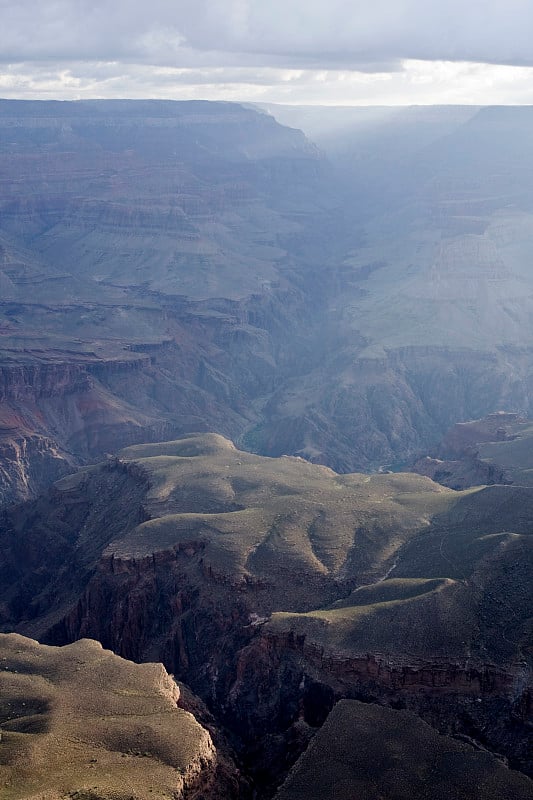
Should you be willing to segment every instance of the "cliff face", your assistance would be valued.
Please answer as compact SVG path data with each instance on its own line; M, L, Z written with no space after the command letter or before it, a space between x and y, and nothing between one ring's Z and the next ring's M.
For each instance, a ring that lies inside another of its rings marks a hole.
M495 408L530 410L533 358L530 304L532 235L530 113L504 110L452 114L454 123L420 152L412 136L425 112L416 109L393 169L381 138L341 178L304 135L250 109L231 104L110 102L49 104L0 102L0 505L0 624L60 645L90 635L129 659L158 660L197 691L238 743L259 787L273 786L323 722L336 699L346 697L411 709L442 731L470 738L529 771L531 719L531 436L528 424L511 414L456 427L424 471L453 487L508 483L456 493L419 476L385 473L435 443L457 421L489 414ZM65 473L128 446L118 457L65 477ZM265 455L288 456L274 460L239 452L221 434ZM380 475L337 475L320 463L344 471L383 468ZM136 446L183 435L179 441Z
M175 674L192 685L211 707L218 724L238 738L247 770L259 786L278 782L295 758L307 744L309 736L323 723L338 698L351 698L412 711L442 733L466 737L507 759L512 767L532 774L530 734L533 715L530 660L501 666L494 662L455 656L423 660L404 651L399 641L392 653L370 652L342 652L292 628L289 619L284 630L265 628L264 592L251 581L234 581L228 576L205 575L199 587L198 578L206 546L189 541L184 549L135 562L116 560L101 564L75 607L47 635L48 641L67 641L89 634L136 660L161 659ZM304 723L309 733L299 730Z
M457 402L450 404L447 399L452 379L449 374L449 355L432 348L421 358L415 350L398 359L390 355L382 359L357 359L344 367L338 333L321 328L321 317L301 312L302 294L280 290L268 298L218 304L216 310L197 304L164 300L164 314L158 323L161 340L135 343L114 351L44 353L32 350L24 355L25 363L3 363L1 374L0 424L6 453L2 494L4 501L28 496L60 475L54 465L58 458L65 460L64 470L130 444L201 430L215 429L252 449L275 457L290 452L343 471L404 462L435 439L457 418L490 411L496 404L518 405L520 388L502 394L505 376L497 386L475 354L461 356L461 370L453 379ZM506 479L504 474L479 465L453 487ZM132 326L138 313L117 305L116 314L124 313ZM425 465L425 475L438 476L440 466ZM15 454L24 440L29 462ZM152 310L142 312L146 326L156 317ZM329 363L329 353L339 345L339 355ZM44 462L40 452L50 453ZM345 375L339 384L338 370Z
M508 759L513 767L531 774L533 768L529 747L533 710L531 699L531 666L528 658L500 665L497 661L469 658L467 654L423 659L409 653L395 637L390 652L376 652L370 639L367 652L324 643L311 632L304 634L288 620L281 629L265 627L264 587L207 572L198 586L206 546L190 540L182 550L132 563L116 559L100 565L86 591L71 612L48 635L51 641L67 641L88 634L134 659L158 658L203 696L224 726L239 736L252 775L264 769L269 781L275 781L298 752L298 727L301 721L314 728L322 724L336 699L348 697L410 710L444 733L466 736ZM255 743L260 730L263 744L259 749Z
M482 419L457 424L448 431L436 449L434 458L427 457L416 462L412 469L452 488L459 489L482 484L506 484L531 485L531 471L533 464L531 453L532 429L527 419L516 413L496 412Z
M226 712L233 725L253 736L253 731L264 725L272 739L283 730L288 741L301 720L314 727L321 726L339 698L350 698L411 711L442 733L476 742L507 759L512 767L531 775L530 733L533 716L531 697L531 668L520 663L505 671L494 664L471 665L466 661L440 659L423 662L406 654L366 653L350 656L314 643L313 637L291 632L288 625L285 633L270 632L267 627L264 633L241 651L235 679L230 688L231 701Z
M88 387L88 377L86 371L82 365L62 362L58 364L41 364L37 363L21 364L8 364L0 365L0 401L21 401L47 397L60 396L71 393L85 391Z
M240 303L222 302L217 310L175 301L162 301L166 309L158 322L160 337L152 341L105 343L92 351L78 342L75 350L46 350L33 347L25 352L12 350L0 366L0 434L3 451L0 502L28 498L76 465L93 460L128 445L198 430L215 429L235 438L257 417L252 398L269 392L276 382L277 361L287 357L274 342L284 333L297 298L288 295L282 300L255 303L255 311ZM133 326L137 312L118 306L108 316L123 314ZM150 325L156 308L142 311ZM269 324L272 333L260 326Z
M25 272L39 269L39 295L46 297L68 296L75 283L82 292L78 299L108 302L117 292L101 290L106 286L137 287L193 299L246 297L280 278L279 262L286 256L279 235L298 235L305 225L288 217L299 201L309 202L312 191L324 186L322 160L317 150L299 131L281 126L272 117L235 104L146 102L69 103L63 108L46 108L38 103L23 107L3 102L0 111L0 159L6 179L2 208L2 231L10 244L18 246L17 257L6 247L6 277L13 285L10 300L28 299L21 290L24 276L20 263L28 254L31 260ZM309 206L308 216L316 215L321 205L315 201ZM66 278L64 286L51 287L50 280Z
M6 428L6 448L17 449L15 442L39 435L42 448L70 453L70 460L79 463L136 442L196 430L216 429L235 438L257 417L257 400L272 391L280 369L286 372L301 353L288 353L286 338L290 329L296 342L306 341L306 291L288 274L315 273L327 245L314 252L298 253L309 230L335 222L322 156L301 132L279 126L272 117L232 104L186 103L108 103L52 105L0 103L0 161L6 178L0 212L0 428ZM24 497L47 480L37 464L34 471L11 457L5 462L2 501ZM58 475L51 469L48 482Z
M101 362L96 358L78 359L72 354L59 354L54 356L27 355L25 364L5 364L0 367L1 384L0 415L0 503L7 503L34 496L43 488L84 461L114 450L118 445L139 441L148 436L166 433L170 426L165 421L152 418L117 398L104 384L114 379L133 381L151 362L146 355Z
M520 432L527 428L526 419L518 413L497 412L483 418L456 424L446 433L438 447L438 455L444 458L460 458L477 453L479 445L488 442L508 442L518 438Z
M266 454L277 456L289 451L317 463L324 463L342 471L404 465L418 454L427 452L458 419L473 419L489 414L496 408L529 407L527 378L509 384L503 358L469 350L458 351L440 346L416 346L398 349L367 348L354 331L352 346L349 350L341 339L327 341L327 329L323 333L323 361L301 377L288 381L273 393L264 408L259 424L245 434L244 442ZM529 366L531 357L529 353L522 358Z
M77 461L70 454L61 450L53 440L43 436L33 435L29 433L25 436L16 431L12 433L5 433L0 439L0 500L1 504L27 499L35 496L48 484L58 479L72 470Z
M485 463L471 453L466 458L459 460L450 460L434 458L427 456L416 461L412 468L416 472L451 488L459 490L470 486L500 484L509 484L513 482L507 471L494 465Z

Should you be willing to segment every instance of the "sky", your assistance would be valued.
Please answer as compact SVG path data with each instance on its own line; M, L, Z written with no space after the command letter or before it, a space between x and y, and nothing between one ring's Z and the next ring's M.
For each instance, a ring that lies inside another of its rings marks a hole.
M463 104L533 104L533 0L283 0L69 0L0 0L0 98L73 99L111 97L233 100L272 103L346 105Z

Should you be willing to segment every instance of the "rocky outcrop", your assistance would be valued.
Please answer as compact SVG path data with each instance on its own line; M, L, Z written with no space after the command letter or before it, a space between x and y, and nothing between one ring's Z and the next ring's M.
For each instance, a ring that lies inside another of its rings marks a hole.
M15 619L24 619L34 635L39 636L55 621L62 618L83 589L94 570L105 545L125 527L137 524L147 518L142 504L147 484L147 477L138 470L115 465L110 461L90 484L85 475L64 477L60 490L55 488L34 502L15 506L3 514L1 522L2 560L0 571L3 589L0 613L3 629L13 630Z
M17 401L22 404L25 400L35 400L39 398L58 396L87 390L89 383L88 374L84 365L66 361L55 363L0 364L0 401Z
M472 450L460 460L445 460L428 456L418 459L411 468L416 473L424 475L441 484L460 491L471 486L499 484L511 484L513 481L508 471L501 467L484 462L475 455Z
M338 699L349 698L411 711L442 732L451 735L468 737L509 760L512 766L531 775L533 770L529 746L533 716L530 668L521 663L505 671L496 665L443 660L423 661L398 654L374 653L349 654L339 653L313 641L312 635L305 636L286 627L285 631L270 631L268 624L263 633L240 652L236 679L229 691L230 704L227 713L237 727L252 732L262 725L271 736L284 730L285 736L301 720L314 727L321 725Z
M533 467L533 459L529 456L532 433L530 422L523 416L515 413L497 412L481 419L457 424L448 431L435 451L438 457L433 458L428 456L417 461L412 468L414 472L428 476L442 484L455 489L462 489L481 484L508 484L531 485L530 471Z
M529 241L528 184L512 204L484 184L497 158L530 158L509 122L516 110L498 109L510 147L494 141L491 114L442 110L401 112L400 156L409 164L408 175L390 169L387 124L365 143L382 155L349 165L365 174L349 188L302 132L278 124L272 116L233 104L150 102L83 102L60 105L0 102L0 161L4 175L0 232L0 391L6 398L5 416L20 412L26 423L15 427L17 436L42 436L83 463L128 444L212 429L263 455L293 454L342 470L396 468L431 448L456 421L477 418L498 408L529 410L532 364L527 258L514 250L516 241ZM432 170L445 170L439 180L413 157L413 133L421 124L436 150ZM486 140L485 163L464 157L475 173L468 178L457 164L457 152L480 155L476 135ZM446 130L459 138L454 149L435 132ZM5 497L16 497L20 481L17 473ZM523 174L510 164L499 175Z
M101 362L95 358L77 364L70 355L64 354L62 359L48 363L30 358L26 365L0 365L3 395L0 401L0 504L34 497L45 487L83 462L115 449L117 445L136 442L150 434L151 426L153 436L168 431L170 426L133 409L108 390L104 384L112 379L122 379L125 373L132 382L150 362L150 358L144 354Z
M270 116L234 104L184 103L69 104L65 106L17 105L0 103L0 139L19 142L14 159L0 155L6 174L0 228L0 345L0 418L20 417L10 428L14 437L43 436L81 464L127 445L192 431L215 429L236 439L257 417L262 400L299 359L308 331L309 292L284 272L318 277L326 244L300 255L297 251L308 230L335 224L337 213L329 204L330 188L321 155L300 131L282 127ZM3 498L22 498L16 474ZM288 335L297 346L294 354L287 345ZM306 211L297 208L303 198Z
M443 458L456 459L477 453L478 445L487 442L498 442L511 441L519 436L520 427L525 427L526 418L518 413L496 412L479 419L456 424L445 435L438 448L438 454Z
M76 460L72 455L59 448L56 442L44 436L33 435L21 436L16 433L0 435L0 504L9 503L28 499L37 495L43 487L71 471L76 466Z
M418 455L430 451L458 419L470 419L490 413L494 408L522 406L528 390L526 383L508 383L502 358L470 350L454 350L444 347L376 348L381 354L369 354L357 331L352 332L351 347L344 350L344 340L329 341L323 327L322 338L327 347L319 367L315 365L302 376L285 382L270 397L263 410L260 423L245 434L244 443L255 450L272 456L293 453L341 471L405 467ZM329 363L327 354L333 351L336 357Z
M528 766L524 748L530 674L530 535L533 502L524 477L530 468L522 452L522 483L456 495L418 476L383 475L439 440L452 424L500 409L530 409L532 365L530 295L531 191L527 109L509 126L513 111L497 110L455 120L450 138L431 137L432 150L384 176L369 157L349 189L301 133L278 125L272 118L233 104L112 102L47 105L0 102L0 164L2 175L0 266L1 408L4 499L21 499L71 466L92 461L125 445L212 429L263 454L297 456L347 472L363 467L383 474L342 477L293 457L274 462L238 452L219 437L196 438L132 452L64 479L44 497L2 512L1 624L62 643L89 634L134 659L163 659L168 668L189 681L266 772L302 747L337 697L361 694L367 700L411 706L436 725L451 726ZM508 467L479 450L460 482L507 480ZM489 441L475 433L477 445L514 444L497 419ZM449 444L448 461L470 440L464 431ZM257 751L257 731L268 730L262 755ZM494 130L506 130L506 147Z

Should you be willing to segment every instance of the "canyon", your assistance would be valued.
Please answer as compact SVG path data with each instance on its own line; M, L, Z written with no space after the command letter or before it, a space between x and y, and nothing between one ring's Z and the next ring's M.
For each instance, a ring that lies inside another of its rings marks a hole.
M532 797L532 533L531 386L533 370L530 252L533 245L532 112L529 108L293 109L206 102L135 101L1 102L0 115L0 627L0 645L13 713L0 723L0 776L14 800L154 796L198 799L327 797L315 784L331 760L342 760L336 792L377 798L392 785L415 798L428 780L438 796L479 799ZM51 747L63 737L85 754L75 775ZM77 729L86 691L94 692L94 725ZM134 707L123 742L108 732L124 724L118 698ZM156 732L139 757L136 725ZM341 743L355 738L363 743L354 764ZM35 720L21 697L43 693ZM422 742L419 776L411 760L414 735ZM96 686L98 669L110 670L117 684ZM195 743L179 758L183 725ZM463 782L465 770L491 779ZM374 770L380 738L387 743Z
M6 456L0 485L4 502L33 495L51 478L129 444L213 429L255 452L275 456L292 453L339 470L372 469L425 454L455 422L482 417L498 408L529 414L531 366L528 251L531 241L531 155L523 133L530 123L527 109L411 109L394 115L395 147L390 149L390 116L363 114L324 139L304 114L300 119L327 149L327 156L300 131L281 125L268 113L235 104L110 101L52 103L1 101L0 106L0 288L1 447Z

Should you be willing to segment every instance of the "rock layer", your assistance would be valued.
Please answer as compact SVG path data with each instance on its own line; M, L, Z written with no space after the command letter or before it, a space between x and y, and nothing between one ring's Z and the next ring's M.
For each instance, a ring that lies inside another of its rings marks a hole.
M0 402L0 422L8 449L38 435L51 461L86 462L131 443L213 429L255 451L274 456L290 453L346 471L399 465L433 446L454 423L488 414L496 408L530 411L532 369L529 253L531 249L530 152L521 135L533 122L525 109L413 109L365 115L348 148L330 150L342 176L301 132L279 125L272 116L233 104L110 101L55 104L0 102L0 165L4 176L0 206L0 362L6 399ZM42 468L8 458L0 497L8 501L30 495L46 480ZM393 144L388 118L395 118ZM355 142L365 156L351 152Z

